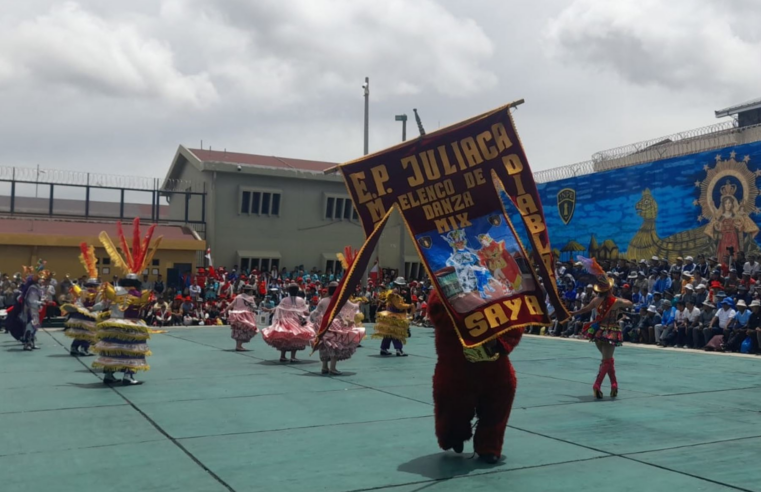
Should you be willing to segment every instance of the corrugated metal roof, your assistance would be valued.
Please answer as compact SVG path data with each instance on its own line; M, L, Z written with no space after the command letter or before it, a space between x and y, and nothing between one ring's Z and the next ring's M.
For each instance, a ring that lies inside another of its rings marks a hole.
M761 108L761 97L753 100L726 108L721 110L715 111L716 118L734 115L744 111L747 111Z
M263 167L279 169L285 169L317 172L321 172L336 165L336 163L288 158L282 157L260 155L223 151L217 151L198 149L187 149L191 152L201 161L206 162L217 162L241 165Z

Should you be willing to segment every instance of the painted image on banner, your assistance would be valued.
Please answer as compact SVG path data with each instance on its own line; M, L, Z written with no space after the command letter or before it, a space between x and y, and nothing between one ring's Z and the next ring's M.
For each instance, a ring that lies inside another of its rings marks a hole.
M535 283L529 269L527 260L523 255L512 231L505 221L501 210L491 215L473 219L470 226L452 230L444 234L434 230L419 234L415 238L426 261L433 271L437 281L453 308L460 313L467 313L490 301L510 297L525 291L534 290Z

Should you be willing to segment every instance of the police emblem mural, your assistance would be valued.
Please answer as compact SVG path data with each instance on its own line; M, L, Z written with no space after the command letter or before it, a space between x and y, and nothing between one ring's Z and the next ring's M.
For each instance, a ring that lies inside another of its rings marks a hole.
M574 213L576 201L576 193L574 189L566 188L559 191L557 195L558 210L561 219L566 226L571 220Z

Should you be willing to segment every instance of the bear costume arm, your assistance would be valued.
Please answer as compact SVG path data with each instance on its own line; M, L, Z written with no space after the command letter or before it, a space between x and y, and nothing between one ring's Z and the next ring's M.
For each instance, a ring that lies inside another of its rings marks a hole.
M517 328L509 331L498 338L497 341L499 345L499 348L504 354L509 355L515 348L519 344L523 334L523 328Z

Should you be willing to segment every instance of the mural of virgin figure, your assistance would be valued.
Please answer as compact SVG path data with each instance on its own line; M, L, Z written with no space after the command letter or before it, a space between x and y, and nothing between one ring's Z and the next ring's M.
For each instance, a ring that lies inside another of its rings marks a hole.
M709 223L704 230L705 234L717 241L716 255L720 260L738 251L745 250L749 240L752 240L759 231L758 227L748 215L735 196L738 187L728 181L720 188L721 196L719 205Z

